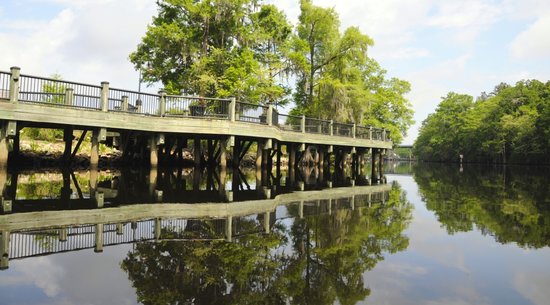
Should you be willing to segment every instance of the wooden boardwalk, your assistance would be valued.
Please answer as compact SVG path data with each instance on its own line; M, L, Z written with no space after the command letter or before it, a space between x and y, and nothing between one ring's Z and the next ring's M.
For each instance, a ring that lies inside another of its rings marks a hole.
M284 151L292 165L303 161L304 150L313 151L317 154L316 161L322 165L333 159L336 167L352 154L352 160L358 164L365 153L372 153L373 160L382 159L383 152L393 146L387 130L279 113L272 105L257 105L231 99L218 99L172 95L167 95L164 91L154 94L111 88L106 81L98 85L84 84L21 74L19 68L14 67L8 72L0 72L0 166L8 165L8 155L18 155L20 130L27 127L64 129L65 146L64 161L69 162L79 148L81 141L73 141L73 131L79 130L92 133L92 150L90 164L97 167L99 156L98 144L105 141L123 151L125 158L145 160L152 166L175 160L181 160L182 150L192 143L195 154L195 163L199 165L205 162L226 166L229 150L233 166L238 166L252 144L258 144L256 166L270 167L276 156L275 166L280 165L280 156Z

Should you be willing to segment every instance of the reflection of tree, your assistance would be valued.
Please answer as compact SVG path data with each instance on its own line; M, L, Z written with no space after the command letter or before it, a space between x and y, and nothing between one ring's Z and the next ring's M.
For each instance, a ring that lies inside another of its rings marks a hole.
M201 242L179 242L139 243L121 264L137 291L139 301L146 304L332 304L337 300L342 304L355 304L369 295L370 290L364 286L363 273L371 269L388 253L404 250L408 244L408 239L402 233L411 218L411 207L398 188L394 188L385 203L378 203L366 208L366 200L356 197L354 210L335 207L331 213L321 209L322 203L311 215L300 219L298 215L298 206L288 206L290 215L295 217L294 222L288 227L279 222L272 228L270 234L251 234L242 236L230 243L221 241ZM259 223L254 220L247 218L238 222L249 232ZM163 232L162 237L179 238L190 237L187 232ZM200 237L214 237L206 226Z
M289 286L295 289L291 294L293 299L301 300L297 304L333 304L337 298L341 304L354 304L363 299L370 294L370 289L365 288L363 281L363 273L371 269L382 259L384 253L393 253L404 250L408 245L408 238L401 234L408 224L411 216L411 206L406 200L400 189L396 187L390 193L389 199L384 203L376 204L369 208L365 207L354 209L339 209L330 214L325 214L298 219L294 223L291 231L293 244L296 253L293 258L292 266L295 271L294 278L296 284ZM356 197L355 206L366 206L366 199Z
M550 192L548 188L550 184L550 177L547 173L535 171L532 167L527 173L523 167L520 171L515 171L509 167L497 170L490 168L477 168L461 173L454 167L432 165L419 167L415 171L415 178L428 209L435 212L439 220L446 228L449 233L453 233L472 230L474 225L485 234L493 235L497 241L502 243L515 242L524 247L538 248L550 245Z

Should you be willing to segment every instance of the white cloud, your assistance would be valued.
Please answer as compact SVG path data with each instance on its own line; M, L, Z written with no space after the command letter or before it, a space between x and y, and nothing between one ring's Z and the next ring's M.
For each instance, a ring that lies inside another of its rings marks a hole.
M438 11L427 19L427 24L431 26L454 31L448 38L457 43L462 44L467 44L475 41L481 33L497 22L503 17L504 11L500 4L490 0L468 0L466 1L441 1L434 7Z
M550 291L548 288L550 284L550 277L547 275L535 274L531 274L535 272L526 273L521 272L516 274L514 278L514 285L518 292L534 304L539 305L548 304L548 300L550 300Z
M63 278L65 272L59 266L52 264L50 258L44 257L39 257L37 258L27 259L22 263L16 267L23 275L27 280L39 288L49 297L53 297L59 294L61 290L59 283L61 278ZM40 269L40 273L36 271Z
M128 56L136 47L156 11L156 4L152 1L141 0L137 1L132 0L116 1L111 0L97 1L83 0L77 1L52 0L44 2L66 5L51 20L43 22L28 20L5 20L1 24L12 24L10 32L0 32L0 69L6 70L11 66L20 66L23 74L34 74L44 76L59 73L65 79L96 84L102 81L110 81L112 85L119 87L137 88L137 74L128 60Z
M520 59L550 59L550 35L547 33L550 28L550 10L546 14L542 15L524 31L519 34L511 43L511 51L514 57Z

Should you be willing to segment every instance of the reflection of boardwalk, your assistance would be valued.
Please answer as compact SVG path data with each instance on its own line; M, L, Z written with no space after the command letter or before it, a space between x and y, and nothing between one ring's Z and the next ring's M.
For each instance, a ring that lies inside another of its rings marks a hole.
M53 211L26 213L0 216L2 268L8 268L8 260L92 248L97 252L101 252L105 246L129 243L145 240L153 241L178 239L211 240L222 239L231 240L244 235L270 231L275 221L290 217L301 217L329 213L341 209L352 209L369 206L373 203L384 203L388 198L391 185L379 185L375 186L354 187L282 194L273 199L238 202L227 204L158 204L127 206L97 210ZM296 215L291 214L288 207L285 213L275 213L276 207L281 205L295 206Z

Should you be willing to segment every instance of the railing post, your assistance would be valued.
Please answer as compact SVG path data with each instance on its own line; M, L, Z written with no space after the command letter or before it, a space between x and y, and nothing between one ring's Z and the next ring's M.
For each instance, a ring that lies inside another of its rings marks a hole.
M236 98L234 97L233 96L230 100L229 114L229 118L231 122L234 122L236 119Z
M382 131L382 140L385 141L386 141L386 131L384 128Z
M128 100L128 96L122 96L122 101L121 110L125 112L128 111L129 104Z
M268 105L267 116L267 122L268 126L272 126L273 124L273 106L270 102Z
M107 112L108 111L108 107L109 87L109 82L104 81L104 82L101 83L101 96L100 100L101 104L101 109L103 112Z
M372 140L373 140L372 135L373 135L372 131L372 127L369 127L369 139Z
M19 102L18 101L19 92L20 88L19 84L20 76L20 68L18 67L12 67L10 68L11 72L9 92L9 96L10 102L15 103Z
M74 96L74 89L72 88L66 88L65 95L65 105L69 106L73 106Z
M301 122L301 132L304 133L306 132L306 127L305 129L306 124L305 126L306 119L305 115L302 115Z
M329 124L330 130L330 136L333 136L334 134L334 127L333 129L334 121L332 120L330 120L330 126Z
M159 104L159 114L161 117L166 115L166 92L164 89L160 89L158 93L160 95Z
M355 138L356 138L356 123L353 123L352 130L352 137Z

